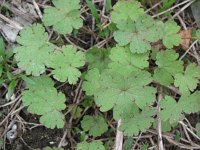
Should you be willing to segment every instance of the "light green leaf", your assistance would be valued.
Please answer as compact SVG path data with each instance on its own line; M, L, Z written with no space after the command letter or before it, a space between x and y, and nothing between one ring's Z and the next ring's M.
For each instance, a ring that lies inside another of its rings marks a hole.
M162 25L160 24L161 27L163 32L159 33L161 34L163 33L162 37L163 41L163 44L169 49L173 48L173 46L178 46L181 42L181 38L179 34L178 33L180 29L180 26L177 25L176 22L172 21L168 21L168 22L162 24Z
M157 54L156 59L156 63L158 66L159 67L155 69L154 74L154 80L159 83L164 85L168 85L174 82L174 78L175 74L184 72L183 71L183 62L181 60L177 60L179 56L174 50L168 50L164 51L161 51Z
M49 147L45 147L45 148L42 149L45 150L63 150L63 148L59 148L53 147L54 148Z
M116 105L113 110L113 116L115 120L118 120L122 118L124 119L128 119L132 116L133 116L139 112L139 109L137 105L133 102L129 102L123 103L123 101L121 105Z
M3 71L3 67L1 63L0 65L0 76L1 78Z
M179 104L181 108L182 106L183 111L187 114L196 113L200 111L200 91L197 91L190 95L189 93L183 94L179 100Z
M100 72L104 70L106 67L107 69L107 66L110 61L109 57L108 57L110 53L110 49L108 48L109 49L97 48L92 48L88 50L86 54L86 59L89 64L89 69L98 68Z
M175 86L179 87L180 92L182 93L189 92L189 91L193 92L197 86L198 82L199 84L198 78L200 78L200 67L199 67L194 64L189 64L186 69L184 74L180 74L180 73L175 75L175 83L174 81Z
M160 38L160 34L158 34L158 29L159 29L156 24L153 20L152 17L145 15L143 15L135 22L134 23L129 20L130 21L126 23L122 22L118 25L119 30L115 31L114 34L114 39L118 42L119 46L124 46L129 44L131 52L134 53L145 53L150 50L151 50L151 46L150 43L158 41Z
M148 63L149 55L148 53L140 54L131 53L129 48L127 47L121 47L117 46L117 47L112 48L110 56L110 59L113 61L109 64L109 68L110 68L116 72L120 74L129 74L134 71L135 72L137 72L149 66L149 61ZM121 69L119 68L123 68L123 72Z
M116 72L111 72L111 70L107 70L103 72L100 78L100 88L96 91L94 95L96 104L99 106L101 111L105 111L109 110L115 106L119 104L125 103L134 102L138 105L138 107L142 108L147 105L149 105L153 103L155 99L155 95L156 91L153 87L147 86L152 80L150 73L149 73L145 71L140 71L140 72L127 75L122 75L114 73Z
M93 141L89 143L85 141L86 142L78 143L77 146L77 150L105 150L105 147L104 147L102 142L100 141Z
M155 110L147 108L144 108L146 109L142 109L144 110L140 112L138 111L136 114L134 111L134 115L130 114L127 114L127 116L130 116L123 119L122 117L122 123L120 127L120 128L123 132L123 134L129 136L138 135L140 131L143 132L144 132L149 128L150 128L153 122L154 122L154 118L153 117L155 114Z
M200 136L200 123L197 123L195 129L196 127L196 131L199 138Z
M200 38L200 29L199 29L197 30L196 31L196 37Z
M83 83L82 87L83 91L87 92L86 93L86 95L90 96L95 94L95 93L98 89L100 86L99 82L100 76L99 70L95 68L93 69L88 71L86 75L85 76L85 81Z
M80 0L54 0L52 1L55 7L49 7L44 10L44 14L43 19L45 25L48 26L53 26L53 29L58 32L62 34L70 34L73 30L74 29L79 29L83 25L82 21L80 17L80 10L79 12L80 4Z
M53 68L54 70L52 71L53 75L53 77L59 81L63 82L67 81L71 84L76 84L81 74L81 73L78 68L84 65L85 63L85 57L84 53L80 51L76 51L76 48L71 45L66 45L68 46L64 46L58 51L53 52L50 57L49 57L47 62L47 66Z
M170 124L172 124L176 123L184 118L184 113L188 114L195 113L200 111L200 103L199 99L200 95L200 92L196 92L192 94L187 93L181 96L178 102L171 97L170 96L166 96L161 102L161 110L162 108L160 115L161 113L161 118L164 122L165 121L169 120Z
M3 38L0 36L0 60L3 59L4 56L5 55L5 44ZM1 61L0 62L1 62Z
M14 49L15 57L18 63L18 66L26 71L26 74L30 75L31 74L35 76L38 76L44 72L45 70L46 61L49 59L49 53L54 50L52 45L48 43L48 35L45 31L44 27L40 24L34 24L34 25L30 27L26 27L20 32L20 36L17 38L17 42L22 46L20 46Z
M170 124L176 123L177 122L182 119L183 119L183 109L181 105L178 105L180 104L176 102L172 97L168 96L166 96L165 99L162 100L160 104L160 106L162 109L160 114L161 120L165 122L165 121L169 120Z
M40 76L42 77L35 77L31 78L34 82L34 84L30 83L27 83L27 88L28 90L23 91L22 96L23 105L28 107L28 111L34 114L41 115L40 122L44 124L46 127L51 128L55 128L57 125L57 128L62 128L64 125L64 115L60 112L65 109L65 95L61 93L58 93L56 89L53 87L54 83L49 77L45 76Z
M123 0L118 2L114 5L112 14L111 16L112 22L116 23L125 22L130 19L133 21L136 21L143 13L144 15L144 11L141 7L141 4L139 2L131 0L129 1L127 1Z
M82 121L81 122L81 126L83 129L83 130L87 132L88 130L89 132L89 134L95 137L101 136L104 133L108 130L108 126L107 123L106 123L104 118L100 116L91 116L85 115Z
M17 80L12 80L9 85L8 87L7 98L10 99L13 94L13 92L15 88L17 85Z
M92 0L86 0L87 4L87 5L89 8L91 12L93 17L94 17L97 22L98 24L100 20L100 18L96 8L94 2L93 4Z

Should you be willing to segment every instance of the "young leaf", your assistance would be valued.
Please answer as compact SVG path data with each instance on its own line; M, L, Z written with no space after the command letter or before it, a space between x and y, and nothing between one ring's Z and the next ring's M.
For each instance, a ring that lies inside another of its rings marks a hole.
M175 75L175 83L174 81L175 86L179 87L180 92L182 93L189 92L189 91L193 92L195 88L196 88L198 83L199 83L198 78L200 78L200 68L194 64L189 64L186 69L184 74L180 74L180 73Z
M86 95L90 96L94 95L96 90L98 90L99 86L100 86L99 84L100 74L98 69L94 68L94 69L88 71L86 75L85 76L85 80L87 81L84 81L82 87L83 91L87 92L86 93Z
M31 78L34 82L34 84L28 82L27 85L27 90L23 91L22 96L23 105L28 107L28 111L34 114L41 115L40 122L49 128L55 128L57 125L57 128L62 128L64 125L64 115L60 112L65 109L65 98L64 94L60 93L58 93L56 89L53 87L54 83L49 77L45 76L40 76L42 77L35 77Z
M109 56L112 61L109 65L109 69L110 67L113 71L114 70L120 74L128 74L134 71L135 72L137 72L149 66L149 61L148 63L149 55L148 53L140 54L131 53L129 48L127 47L117 47L119 46L112 48L110 56ZM121 69L118 68L123 68L123 71L121 71Z
M125 22L130 19L133 21L136 21L143 13L144 15L144 11L141 7L141 4L139 2L131 0L132 1L128 1L122 0L124 1L120 1L115 4L117 5L114 5L113 9L114 9L111 16L112 20L112 22L116 23Z
M107 131L108 130L108 126L107 123L106 123L104 118L100 116L91 116L85 115L82 121L81 122L81 127L82 127L84 131L89 131L89 134L95 137L97 137L101 135Z
M156 24L153 20L152 17L146 15L142 15L136 22L133 23L133 22L129 20L126 24L124 22L120 22L122 23L118 25L119 30L114 32L114 39L118 42L119 46L124 46L130 44L130 49L132 53L144 53L151 49L151 45L150 44L151 42L155 42L160 39L160 35L157 30L159 29Z
M120 128L123 132L124 134L125 135L129 136L138 135L139 131L144 132L149 128L150 128L153 122L154 122L154 118L153 117L155 114L155 110L147 108L144 108L146 109L142 109L144 110L140 112L139 111L133 115L126 114L130 117L126 117L124 120L122 117L122 126L121 124Z
M85 63L85 56L83 52L79 51L77 52L75 47L74 47L71 45L66 45L68 46L63 46L60 51L56 51L52 53L51 54L47 61L47 66L52 68L55 69L51 72L55 75L52 76L59 81L63 82L67 81L71 84L76 84L77 81L81 74L81 72L77 69L80 67L84 65Z
M85 141L81 143L78 143L77 146L77 150L105 150L105 147L104 147L102 142L100 141L93 141L89 143Z
M81 19L80 16L80 10L79 12L80 4L79 6L80 0L54 0L52 1L55 6L56 7L49 7L44 10L44 14L43 19L45 25L48 26L53 26L53 29L58 32L62 34L69 34L73 31L73 27L74 29L78 29L83 26L81 25L83 24Z
M17 38L17 42L22 46L20 46L14 49L15 57L18 63L18 66L26 71L26 74L30 75L31 74L35 76L38 76L44 72L45 70L46 61L49 59L49 53L54 49L52 45L48 43L48 35L45 31L44 27L40 24L34 24L34 25L30 27L26 27L20 32L20 36Z
M121 75L111 71L112 70L106 70L101 74L100 81L100 88L96 91L94 95L96 104L99 106L101 111L105 111L109 110L115 106L119 104L125 103L134 102L138 105L138 107L142 108L147 105L150 105L155 99L155 95L156 91L153 87L147 86L152 80L150 73L149 73L145 71L141 71L137 73L134 73L126 75Z
M155 69L154 74L154 80L159 83L164 85L168 85L174 82L174 80L173 76L178 73L182 73L183 71L183 62L179 60L177 60L179 56L174 50L165 50L167 51L162 51L157 54L156 59L156 63L158 66L159 67Z

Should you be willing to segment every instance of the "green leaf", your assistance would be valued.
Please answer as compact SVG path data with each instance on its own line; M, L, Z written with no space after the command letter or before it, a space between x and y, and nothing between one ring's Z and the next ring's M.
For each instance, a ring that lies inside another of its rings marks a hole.
M84 65L85 63L85 57L84 53L80 51L76 51L76 48L71 45L66 45L68 46L64 46L58 51L53 52L47 61L47 66L53 68L54 70L52 71L53 75L53 77L59 81L63 82L67 81L71 84L76 84L81 74L81 73L78 68Z
M110 49L96 48L91 48L90 50L89 48L89 52L88 50L86 54L86 59L89 64L89 69L98 68L100 72L104 70L106 67L107 69L107 66L110 61L109 57L110 51Z
M180 29L180 26L177 25L176 22L172 21L167 21L169 22L164 23L166 24L162 23L160 24L162 31L160 34L162 34L163 44L169 49L173 48L173 46L178 46L181 42L181 38L179 34L178 33Z
M33 80L29 77L26 76L22 74L21 74L18 76L22 78L22 80L23 80L27 83L31 84L35 84Z
M174 78L175 74L184 72L183 71L183 62L181 60L177 60L179 56L174 50L168 50L164 51L161 51L157 54L156 59L156 63L158 66L159 67L155 69L154 74L154 80L159 83L164 85L168 85L174 82Z
M142 108L147 105L149 105L153 103L155 99L155 95L156 91L153 87L147 86L148 84L152 82L151 74L145 71L141 71L137 73L133 73L128 75L121 75L111 71L112 70L107 70L101 74L100 81L100 88L96 91L94 95L96 104L99 106L101 111L105 111L109 110L115 106L120 105L131 102L135 102L138 106L138 107Z
M105 147L104 147L102 142L100 141L93 141L89 143L85 141L86 142L78 143L77 146L77 150L105 150Z
M0 148L2 148L4 144L3 140L4 142L4 140L1 136L0 138Z
M149 66L149 61L148 63L149 55L148 53L140 54L131 53L129 48L127 47L121 47L117 46L117 47L112 48L110 56L110 59L113 61L109 64L109 68L110 68L116 72L120 74L129 74L134 71L135 72L137 72ZM118 68L123 68L123 72L121 69Z
M121 131L122 130L124 134L125 135L129 136L138 135L140 131L143 132L144 132L149 128L150 128L153 122L154 122L154 118L153 117L155 114L155 110L147 108L145 108L140 112L139 110L136 114L134 111L134 115L132 114L128 114L127 112L126 118L122 118L122 123L120 127Z
M169 132L170 131L178 125L178 122L173 123L173 124L168 121L170 120L165 121L161 120L161 124L162 132ZM154 129L157 129L157 120L155 120L153 124Z
M123 145L123 149L126 150L131 150L133 147L134 142L133 138L130 137L124 141Z
M195 32L197 38L200 38L200 29L196 30L196 34Z
M100 18L96 8L94 4L91 0L86 0L87 4L87 5L89 8L91 12L93 17L94 17L98 24L100 22Z
M0 76L1 78L3 71L3 67L1 63L0 65Z
M45 147L45 148L42 149L45 150L63 150L63 148L59 148L53 147L54 148L49 147Z
M197 91L190 95L189 93L183 94L179 100L179 104L181 108L182 106L183 111L187 114L196 113L200 111L200 100L199 102L200 95L200 91Z
M162 100L160 104L160 106L162 109L160 115L160 116L162 120L162 121L166 122L165 121L169 120L170 124L176 123L177 122L182 119L183 119L183 109L181 105L178 105L180 104L176 102L172 97L168 96L166 96L165 99Z
M100 85L99 84L100 74L98 69L94 68L95 69L89 70L85 76L85 81L83 83L82 87L83 91L87 92L86 93L86 95L90 96L95 94L95 93L98 89Z
M79 12L80 4L79 6L80 0L54 0L52 1L55 7L49 7L44 10L44 12L43 21L46 26L53 26L53 29L58 32L62 34L70 34L73 30L74 29L79 29L83 25L82 21L80 17L80 10Z
M177 103L172 97L168 96L164 97L166 98L161 101L161 107L162 109L160 115L161 113L161 118L164 122L165 121L169 120L170 124L173 124L178 122L178 121L183 119L184 117L183 113L189 114L191 113L195 113L200 111L200 103L199 99L200 95L200 92L196 92L190 95L188 93L181 96L181 97Z
M115 120L118 120L122 118L128 119L132 116L133 116L139 112L139 109L137 105L133 102L127 102L125 103L121 104L123 105L116 105L113 110L113 116Z
M112 1L110 0L106 0L106 4L105 7L106 13L109 13L112 7Z
M141 7L141 4L139 2L131 0L129 1L128 1L123 0L118 2L114 5L113 10L111 17L112 18L112 22L116 23L125 22L130 19L133 21L136 21L143 13L144 15L144 11Z
M8 87L7 98L10 99L13 94L13 92L15 88L17 85L17 81L16 80L12 80L9 85Z
M0 37L0 58L3 58L5 54L5 45L4 41L2 37Z
M197 136L200 137L200 123L197 123L195 129L196 127Z
M108 126L107 123L106 123L104 118L100 116L91 116L85 115L82 121L81 122L81 126L83 129L83 130L87 132L88 130L89 132L89 134L95 137L101 136L104 133L108 130Z
M175 83L174 81L175 86L179 87L180 92L182 93L189 92L189 91L193 92L197 86L198 82L199 84L198 78L200 78L200 67L199 67L194 64L189 64L186 69L184 73L185 74L180 74L180 73L175 75Z
M145 53L150 50L151 50L151 46L150 43L158 41L160 38L160 34L158 34L158 30L159 28L153 20L152 17L146 15L142 15L136 22L133 23L130 19L127 23L122 22L119 24L118 25L119 30L115 31L114 34L114 39L118 42L119 46L124 46L129 44L131 52L134 53Z
M48 43L48 35L45 31L44 27L40 24L34 24L34 25L30 27L26 27L20 32L20 36L17 38L17 42L22 46L20 46L14 49L15 57L18 63L18 66L26 71L26 74L30 75L31 74L35 76L38 76L44 72L45 70L46 61L49 59L49 51L50 53L53 49L53 47L52 45Z
M54 83L49 77L45 76L40 76L42 77L32 77L31 80L33 80L34 84L28 82L27 85L27 90L23 91L22 96L23 104L24 106L28 106L28 111L34 114L41 115L40 122L49 128L55 128L57 125L57 128L62 128L64 125L64 115L60 112L65 109L65 95L61 93L58 93L56 89L53 87Z

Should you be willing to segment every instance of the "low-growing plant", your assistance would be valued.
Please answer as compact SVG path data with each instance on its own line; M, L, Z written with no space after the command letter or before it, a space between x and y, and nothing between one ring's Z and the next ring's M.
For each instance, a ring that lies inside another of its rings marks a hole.
M14 49L15 57L18 67L24 70L26 75L30 75L31 82L26 82L26 88L22 93L22 97L23 105L28 107L28 111L34 114L40 115L40 122L48 128L63 128L65 123L65 117L62 112L66 107L66 97L54 87L54 81L65 82L74 85L77 83L80 77L84 80L82 88L85 92L86 96L92 96L96 104L102 112L113 111L113 119L122 121L120 128L124 135L129 136L137 135L141 132L144 132L151 127L156 127L157 116L160 116L161 122L166 125L168 131L187 114L195 113L200 111L200 93L197 88L200 75L200 68L194 63L186 63L186 61L180 59L180 55L172 47L180 45L181 39L178 33L180 28L172 19L165 22L159 20L155 20L150 16L145 13L140 3L132 0L122 0L115 4L111 13L111 22L116 25L116 29L113 34L117 45L110 48L103 48L99 49L95 47L90 49L86 52L78 51L76 47L71 45L65 45L58 47L48 41L48 34L42 24L34 24L23 29L17 39L17 41L20 46ZM44 16L43 21L45 26L52 26L55 31L61 34L70 34L75 29L81 28L83 22L80 17L80 9L79 0L53 0L53 6L44 10ZM85 115L81 122L81 126L84 132L89 132L89 134L95 138L107 132L108 126L104 118L100 115ZM101 150L105 149L102 142L94 140L91 142L84 141L76 146L78 150L92 150L97 149ZM154 58L152 57L153 49L152 44L159 41L165 48L158 50ZM157 95L159 87L165 89L162 93L163 98L160 103L160 113L157 107ZM168 85L176 87L179 97L173 98L170 93L172 92ZM81 76L80 68L87 64L88 70Z

